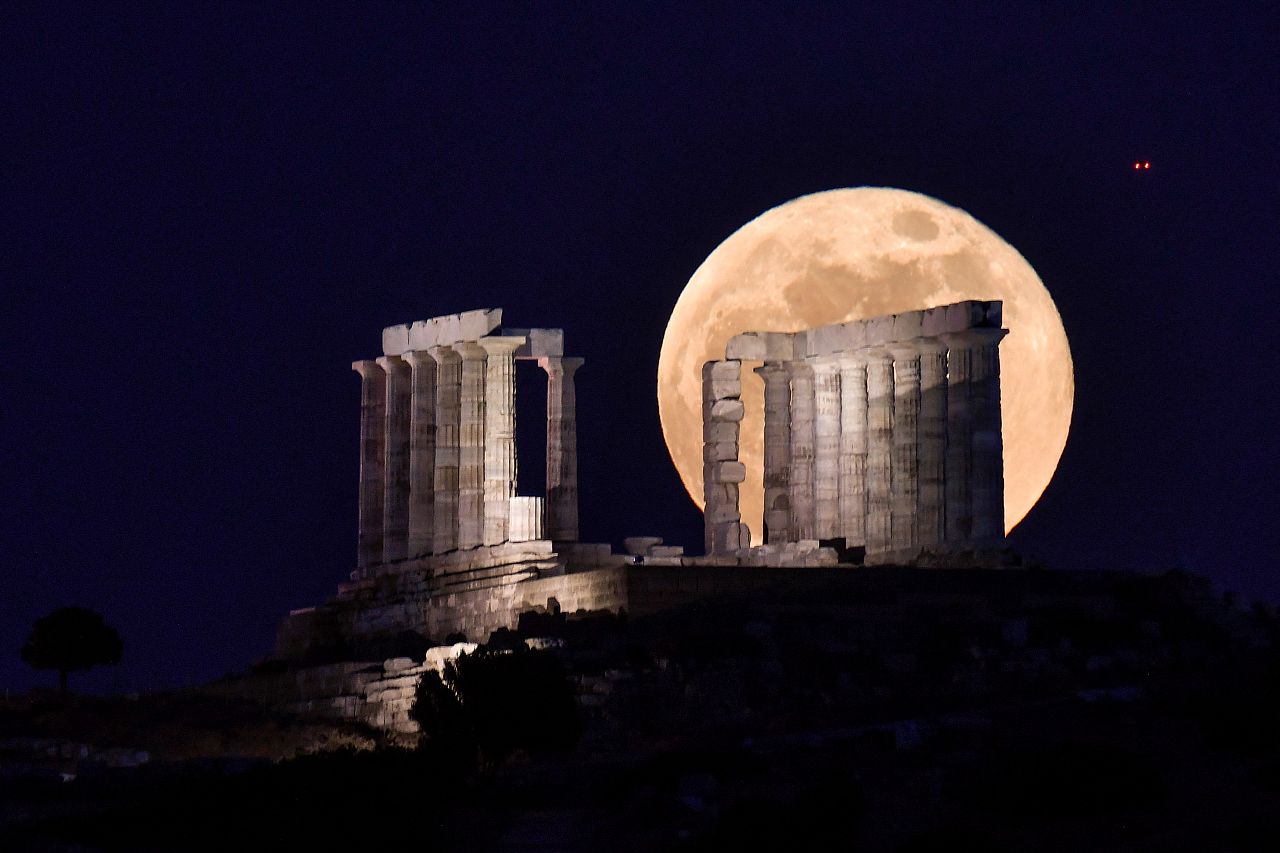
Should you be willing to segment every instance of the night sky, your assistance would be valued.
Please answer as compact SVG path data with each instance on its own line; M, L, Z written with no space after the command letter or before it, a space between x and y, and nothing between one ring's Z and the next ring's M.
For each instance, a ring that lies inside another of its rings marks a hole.
M802 194L841 186L884 185L919 191L965 209L1004 237L1032 263L1056 300L1072 345L1078 390L1070 439L1054 481L1012 538L1020 550L1058 568L1192 569L1249 598L1280 599L1277 526L1280 298L1276 288L1280 158L1280 12L1275 5L1159 4L1085 13L1025 5L886 5L878 11L723 4L713 13L637 4L518 5L463 12L435 4L62 5L44 2L0 11L0 346L0 485L0 690L57 682L22 665L17 652L35 617L71 602L99 610L125 636L125 663L78 680L96 690L179 686L240 668L270 651L277 622L289 609L321 602L355 566L359 381L349 362L379 354L382 326L480 307L503 306L507 325L564 327L567 353L587 358L578 378L583 538L597 542L650 533L700 549L701 520L665 454L654 395L657 358L667 317L689 275L720 241L759 212Z

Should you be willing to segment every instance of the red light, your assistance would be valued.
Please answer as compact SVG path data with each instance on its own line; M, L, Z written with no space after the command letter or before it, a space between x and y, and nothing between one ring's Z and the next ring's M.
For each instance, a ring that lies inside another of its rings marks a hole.
M1141 168L1141 164L1139 162L1135 162L1133 166L1134 169L1137 170Z
M1148 169L1150 168L1150 164L1149 162L1145 162L1143 167L1144 169Z

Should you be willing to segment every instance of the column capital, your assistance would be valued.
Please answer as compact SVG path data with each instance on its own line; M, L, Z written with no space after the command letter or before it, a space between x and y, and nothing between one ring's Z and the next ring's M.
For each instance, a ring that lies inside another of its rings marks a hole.
M777 377L787 374L786 362L774 361L770 361L756 367L752 371L763 378Z
M825 354L821 355L807 356L804 360L812 369L816 375L831 375L838 371L840 365L837 357L833 354Z
M894 355L887 345L879 345L858 350L864 361L869 364L873 363L882 364L888 362L892 362Z
M939 337L922 337L912 340L920 354L938 354L944 352L948 348L948 344Z
M833 354L841 368L856 367L865 367L868 358L865 350L844 350Z
M376 358L376 363L389 375L395 372L402 372L410 370L409 364L400 356L384 356Z
M352 362L352 370L358 373L363 378L384 374L384 368L380 363L380 359L365 359Z
M436 361L429 351L423 350L411 350L405 352L400 356L403 360L414 368L425 365L428 366L435 366Z
M1010 331L1002 328L972 328L961 332L947 333L937 337L949 348L972 348L998 344Z
M490 355L498 355L512 353L527 342L527 336L487 336L477 339L476 343Z
M452 345L452 347L464 361L475 361L484 360L488 354L485 348L476 341L464 341Z
M921 355L921 350L917 342L918 338L909 340L892 342L885 344L883 348L892 356L895 361L908 360L908 359L917 358Z
M793 377L807 373L812 374L814 366L804 359L798 359L785 362L783 364L789 375Z
M454 347L447 345L439 345L430 347L426 350L427 354L440 365L459 361L461 357Z
M554 372L560 372L570 379L574 374L584 363L586 359L579 357L549 356L541 356L537 360L538 365L550 375Z

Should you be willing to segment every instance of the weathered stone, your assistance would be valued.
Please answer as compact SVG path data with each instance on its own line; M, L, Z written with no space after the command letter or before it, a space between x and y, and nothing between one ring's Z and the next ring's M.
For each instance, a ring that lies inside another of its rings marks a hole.
M719 399L712 406L710 416L713 420L737 422L743 419L745 412L744 405L740 399Z
M352 368L361 376L362 384L360 440L361 445L360 460L358 567L362 569L382 561L385 488L385 462L386 376L381 366L373 359L353 362Z
M741 462L733 461L717 462L711 466L713 474L713 483L742 483L746 477L746 468Z
M578 477L575 374L585 361L580 358L543 357L537 362L548 374L547 409L546 494L547 532L554 541L577 541L579 537Z

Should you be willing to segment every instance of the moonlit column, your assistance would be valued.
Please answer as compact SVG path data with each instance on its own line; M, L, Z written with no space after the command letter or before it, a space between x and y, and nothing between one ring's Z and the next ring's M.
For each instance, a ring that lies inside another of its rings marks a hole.
M358 567L363 570L382 561L383 545L383 512L385 469L386 374L375 360L363 360L352 363L352 368L362 379L360 440L359 518L358 523Z
M474 548L483 543L485 452L485 402L486 353L483 347L472 341L457 344L454 348L462 358L460 396L458 482L458 549Z
M839 358L841 391L839 506L840 510L840 534L845 540L847 547L863 546L866 542L866 499L865 484L867 457L867 369L864 357L843 352Z
M412 377L410 431L409 522L407 556L415 557L429 553L433 548L436 394L436 361L426 352L406 352L403 358L411 365Z
M822 540L835 539L839 535L839 466L841 406L840 399L840 374L838 361L832 355L808 359L814 374L814 432L815 438L813 480L814 484L814 500L815 538Z
M436 346L428 351L437 364L436 432L435 463L433 481L433 495L434 515L432 535L434 553L439 554L457 549L459 461L459 449L461 358L450 346Z
M789 488L791 515L791 536L794 541L816 539L814 494L815 416L814 379L812 367L802 359L786 363L791 387L790 465Z
M730 554L750 545L749 533L741 521L739 501L741 484L745 479L745 467L739 459L740 426L744 413L742 400L741 365L740 360L706 361L702 369L703 483L704 511L704 548L707 555Z
M970 412L973 425L972 448L972 539L980 545L992 545L1003 539L1005 534L1003 501L1004 495L1000 381L999 343L1008 332L1003 329L984 329L971 329L967 334L970 339Z
M495 337L481 338L478 342L487 354L485 392L484 499L483 542L488 546L509 540L510 499L515 495L517 468L515 433L515 404L514 351L527 340L523 337Z
M578 481L575 374L585 361L581 358L549 357L538 358L538 363L548 374L547 399L546 488L546 516L545 535L556 541L577 541L579 537Z
M893 355L894 397L891 462L891 543L894 550L913 550L919 545L916 516L919 486L918 473L918 421L920 405L920 354L914 344L897 344L889 346Z
M866 375L867 381L867 446L866 479L867 512L866 525L866 548L868 556L887 552L891 547L891 496L894 411L894 377L892 357L887 351L877 349L867 351Z
M920 403L918 427L918 496L917 529L919 542L923 547L935 548L945 542L945 477L947 410L947 377L945 344L934 338L919 340L920 364Z
M783 363L770 362L754 369L764 382L764 512L765 538L768 543L788 542L790 526L789 481L791 457L790 452L790 408L791 400L788 370Z
M400 356L385 356L376 360L385 373L385 430L384 451L385 455L384 482L383 563L403 560L407 554L408 526L409 522L411 385L412 369Z

